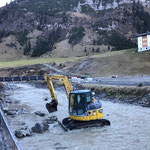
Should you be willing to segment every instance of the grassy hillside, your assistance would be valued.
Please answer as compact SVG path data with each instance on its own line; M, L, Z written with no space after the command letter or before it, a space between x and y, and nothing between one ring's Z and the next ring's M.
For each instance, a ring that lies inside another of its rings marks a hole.
M22 60L11 61L5 62L0 62L0 68L4 68L15 67L26 66L38 64L47 63L57 63L55 64L60 63L64 63L69 61L70 62L75 61L82 58L77 57L71 57L69 58L42 58L34 59L30 59L26 60L28 59Z
M85 74L93 76L108 76L115 75L126 76L145 75L150 75L150 53L149 51L140 53L137 52L136 49L130 49L128 50L118 51L114 52L110 52L97 55L90 56L83 60L79 60L71 64L69 68L66 69L66 71L74 73L78 72L80 74Z
M38 57L42 56L47 54L52 57L65 57L88 56L108 50L119 50L132 48L137 47L137 41L136 37L137 33L141 33L149 31L150 27L150 17L149 13L145 9L140 2L135 3L127 4L129 3L119 4L119 2L123 0L116 0L115 6L118 1L118 7L114 8L113 4L114 0L43 0L15 0L4 7L0 8L0 60L10 60L19 58ZM62 51L67 48L67 55ZM62 44L64 41L65 45ZM101 3L103 5L100 7ZM105 49L102 47L105 46Z
M103 53L101 54L84 57L80 57L60 58L42 58L36 59L22 60L7 62L0 62L0 68L14 67L23 66L45 63L54 63L58 64L57 67L61 62L61 64L65 63L65 68L64 66L63 71L65 71L69 73L77 74L81 74L93 76L109 76L113 75L122 76L127 76L146 75L150 75L150 51L138 53L135 49L128 49L130 50L126 50L111 52Z

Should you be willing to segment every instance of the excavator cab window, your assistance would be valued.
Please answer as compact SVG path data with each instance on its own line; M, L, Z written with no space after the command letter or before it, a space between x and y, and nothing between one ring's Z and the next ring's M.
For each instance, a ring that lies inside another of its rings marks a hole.
M81 115L85 113L86 111L87 105L92 102L92 97L90 92L86 92L88 93L71 93L70 95L69 102L69 106L70 114L77 115Z
M73 113L74 104L75 94L71 94L70 97L70 102L69 103L70 105L69 109L70 113Z

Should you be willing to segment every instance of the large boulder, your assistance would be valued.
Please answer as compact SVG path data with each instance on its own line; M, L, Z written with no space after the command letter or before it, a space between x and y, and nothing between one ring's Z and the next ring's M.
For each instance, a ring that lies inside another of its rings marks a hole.
M48 130L49 126L46 122L41 122L43 123L36 123L34 127L32 127L32 131L36 133L43 133L43 132Z
M30 129L26 128L22 128L22 129L15 130L15 136L18 138L22 138L28 136L32 136L32 131Z

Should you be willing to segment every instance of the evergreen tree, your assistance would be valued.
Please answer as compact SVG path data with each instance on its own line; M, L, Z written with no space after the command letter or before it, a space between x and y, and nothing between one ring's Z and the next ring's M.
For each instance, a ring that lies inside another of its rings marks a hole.
M24 55L29 55L30 49L31 51L31 45L30 40L26 45L24 49Z

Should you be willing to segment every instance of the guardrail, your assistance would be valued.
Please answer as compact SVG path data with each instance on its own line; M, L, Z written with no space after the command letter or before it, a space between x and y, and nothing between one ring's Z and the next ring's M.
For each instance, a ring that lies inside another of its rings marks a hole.
M18 142L18 141L11 130L9 126L6 118L4 114L0 108L0 132L2 133L1 136L2 141L1 142L3 143L0 143L1 150L22 150Z
M34 76L23 76L9 77L0 77L0 82L6 82L21 81L32 81L45 80L44 75L38 75ZM83 79L87 78L85 76L73 75L67 74L63 74L69 77L70 78L75 77Z
M10 77L0 77L0 82L6 82L19 81L31 81L40 80L44 80L44 75L40 75L38 76L24 76Z

